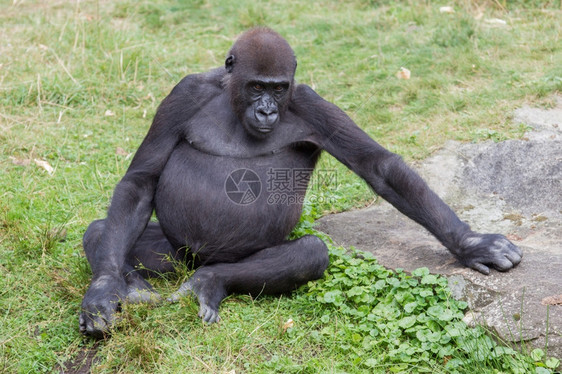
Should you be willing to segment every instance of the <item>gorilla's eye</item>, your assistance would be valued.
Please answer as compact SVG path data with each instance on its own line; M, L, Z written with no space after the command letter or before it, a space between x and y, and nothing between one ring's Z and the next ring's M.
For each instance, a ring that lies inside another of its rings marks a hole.
M253 88L257 91L262 91L264 88L264 86L258 83L257 83L253 85Z
M275 86L274 90L277 92L281 92L285 89L284 88L282 85L279 85Z

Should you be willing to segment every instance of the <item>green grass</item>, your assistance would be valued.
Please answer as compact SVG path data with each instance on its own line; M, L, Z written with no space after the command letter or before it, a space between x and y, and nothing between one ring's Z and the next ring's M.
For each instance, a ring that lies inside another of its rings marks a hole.
M236 1L132 1L30 2L2 0L0 8L0 371L29 373L54 371L95 345L93 372L370 372L509 372L545 372L556 363L540 352L523 355L497 345L479 330L468 330L457 323L464 305L451 301L440 278L428 278L422 270L417 276L388 272L371 259L360 260L332 246L332 263L324 279L283 297L232 296L221 305L222 323L205 327L196 316L197 304L188 298L175 305L127 306L111 339L97 344L79 335L77 322L80 303L91 274L81 247L81 237L90 220L103 217L113 190L143 137L159 102L184 75L220 66L235 36L250 26L266 24L283 34L295 49L299 63L297 79L347 111L356 122L383 145L411 160L427 157L449 139L464 141L497 140L520 137L525 129L510 120L514 108L524 104L551 106L553 94L562 90L561 1L508 1L453 2L455 14L441 14L438 4L410 1ZM312 220L327 212L365 206L375 199L364 183L330 157L324 155L320 168L335 171L338 181L311 192L322 201L308 206L298 233L310 232ZM185 268L176 275L155 281L157 289L167 296L188 275ZM398 80L394 74L403 66L412 71L411 80ZM55 169L51 175L35 161L46 161ZM431 314L445 309L449 320L443 320ZM505 26L486 22L494 17L507 21ZM286 331L282 325L290 318L296 324Z

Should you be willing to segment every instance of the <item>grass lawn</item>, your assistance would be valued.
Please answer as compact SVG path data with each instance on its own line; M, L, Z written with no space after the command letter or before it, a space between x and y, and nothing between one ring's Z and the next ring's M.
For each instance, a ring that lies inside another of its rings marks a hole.
M0 0L0 372L32 373L58 371L86 362L94 373L136 372L165 373L316 372L548 373L559 364L542 351L522 352L497 343L480 329L468 329L460 320L467 305L450 299L445 280L420 269L411 275L385 270L371 256L331 246L331 264L324 279L309 284L290 295L267 297L231 296L222 303L220 324L206 326L197 317L197 303L189 297L174 305L126 305L111 339L97 342L78 334L78 312L91 275L80 241L89 221L104 217L113 191L148 129L158 104L183 76L222 65L227 51L239 33L255 25L268 25L283 35L295 49L299 64L296 78L339 106L380 143L410 161L428 156L450 138L462 141L500 140L520 137L526 129L510 119L513 109L524 104L551 107L555 93L562 91L562 1L454 1L439 3L411 1L263 1L259 0L53 1ZM312 222L323 214L364 206L372 202L373 195L362 181L326 154L319 168L336 171L337 183L312 192L325 198L308 204L295 236L313 231ZM153 281L157 290L167 297L191 272L178 264L178 273ZM411 79L398 79L396 73L403 67L411 71ZM442 5L452 5L454 13L439 11Z

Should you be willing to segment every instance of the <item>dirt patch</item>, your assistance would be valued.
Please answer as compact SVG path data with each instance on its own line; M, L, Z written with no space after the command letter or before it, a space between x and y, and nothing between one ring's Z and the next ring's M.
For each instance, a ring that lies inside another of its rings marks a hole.
M85 348L81 350L75 358L71 360L66 362L63 367L60 366L56 367L54 371L60 374L89 374L91 371L91 366L96 363L97 359L95 357L98 351L97 343L94 347L90 348Z

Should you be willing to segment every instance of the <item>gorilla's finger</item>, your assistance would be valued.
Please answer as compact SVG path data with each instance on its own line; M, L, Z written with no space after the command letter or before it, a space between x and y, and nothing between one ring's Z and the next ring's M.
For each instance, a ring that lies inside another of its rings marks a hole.
M472 264L471 263L470 267L476 270L485 275L489 275L490 271L490 269L485 265L481 263L476 262Z

